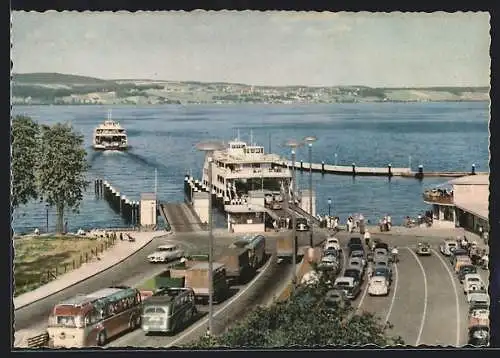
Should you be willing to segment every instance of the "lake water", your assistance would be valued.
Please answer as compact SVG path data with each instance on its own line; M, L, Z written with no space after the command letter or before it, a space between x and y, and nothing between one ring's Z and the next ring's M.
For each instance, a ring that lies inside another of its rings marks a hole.
M204 154L194 149L197 142L210 139L229 140L235 138L238 128L242 139L249 140L252 129L254 142L268 147L270 134L272 152L288 156L291 151L282 144L288 139L299 139L309 135L317 136L318 140L313 147L313 162L337 163L341 165L376 166L411 167L415 170L420 163L426 171L469 171L474 162L478 171L488 171L488 136L489 104L485 102L456 103L395 103L304 105L246 105L130 106L15 106L12 114L27 114L40 123L70 122L85 138L91 169L88 175L91 180L100 177L110 181L115 188L132 200L138 200L141 192L154 191L154 170L158 171L158 191L161 201L183 201L183 182L186 172L191 171L194 177L200 178ZM446 178L429 178L422 181L406 178L388 178L322 175L313 173L313 184L317 194L316 204L318 213L328 212L327 198L333 199L332 211L343 219L353 213L361 213L374 222L388 212L396 223L400 223L406 215L415 216L427 208L421 197L424 188L447 182ZM90 184L78 213L68 213L69 229L124 226L123 220L103 201L95 198L93 184ZM93 129L105 119L110 107L114 118L128 130L130 148L128 152L94 153L91 147ZM46 211L44 204L31 203L20 208L14 213L13 226L17 233L31 231L36 227L45 229ZM298 174L298 187L307 189L308 185L308 173ZM49 230L55 228L55 210L49 207ZM307 161L307 147L297 150L297 159Z

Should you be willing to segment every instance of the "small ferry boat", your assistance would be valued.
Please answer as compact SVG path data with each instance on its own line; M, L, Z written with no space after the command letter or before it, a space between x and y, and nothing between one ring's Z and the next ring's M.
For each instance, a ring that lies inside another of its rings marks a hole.
M111 110L108 113L108 118L94 130L93 143L93 148L96 150L126 150L128 147L128 140L126 131L119 123L112 120L111 117Z

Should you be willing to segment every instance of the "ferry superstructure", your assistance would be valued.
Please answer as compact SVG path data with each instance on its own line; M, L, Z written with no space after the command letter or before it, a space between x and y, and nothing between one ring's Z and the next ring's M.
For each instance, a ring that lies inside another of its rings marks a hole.
M290 168L284 168L275 164L282 161L278 155L265 153L264 147L250 142L250 144L238 138L228 142L226 148L222 150L217 150L206 154L203 168L202 185L208 192L209 182L209 161L212 161L212 193L214 194L226 204L231 204L240 203L247 196L248 192L256 190L279 192L284 193L286 187L288 189L292 178L292 173Z
M128 139L126 130L117 122L113 121L111 118L111 111L109 111L107 119L94 130L93 141L93 148L96 150L126 150L128 147Z

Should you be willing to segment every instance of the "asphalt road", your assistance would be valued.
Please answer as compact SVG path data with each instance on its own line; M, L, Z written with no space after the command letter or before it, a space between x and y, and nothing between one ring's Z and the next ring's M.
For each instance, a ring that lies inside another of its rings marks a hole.
M384 322L388 322L394 326L389 332L393 335L402 337L407 345L422 345L461 346L467 344L467 318L468 306L463 293L463 288L452 269L447 257L441 255L439 251L440 239L428 239L433 249L431 256L420 257L415 254L415 247L418 241L416 237L402 236L379 236L382 240L392 246L398 246L400 260L393 268L393 281L389 295L385 297L372 297L367 294L367 279L363 287L361 293L353 303L359 312L366 311L374 313ZM484 282L488 282L488 272L479 270ZM343 244L347 244L347 235L341 233L339 237Z
M140 283L144 280L166 269L164 265L152 265L147 262L147 255L153 252L158 245L173 242L179 243L188 251L207 251L208 247L208 240L202 235L195 233L187 233L180 235L173 235L157 238L133 255L120 264L63 291L15 311L15 329L17 330L30 328L35 329L43 329L45 325L51 309L57 303L81 293L86 293L95 291L102 288L114 285L125 285L134 286ZM220 238L215 241L214 251L215 257L229 244L230 238Z

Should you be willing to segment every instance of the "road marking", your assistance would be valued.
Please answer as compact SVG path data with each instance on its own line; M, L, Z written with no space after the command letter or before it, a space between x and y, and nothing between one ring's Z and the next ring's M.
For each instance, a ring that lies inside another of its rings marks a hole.
M460 345L460 329L461 324L459 301L459 297L457 287L454 276L453 275L449 267L441 256L433 249L431 249L431 250L434 254L441 262L447 271L451 281L455 293L456 313L456 346L459 347Z
M267 270L273 260L271 256L265 266L261 270L257 276L244 288L240 291L233 297L222 307L213 314L214 318L222 312L228 307L236 300L250 289ZM204 325L208 322L208 317L203 319L197 324L188 331L184 333L170 343L165 346L170 347L174 345L183 339L197 329Z
M427 279L424 267L416 254L410 248L406 247L406 248L413 256L416 260L420 268L423 275L424 281L424 307L421 322L420 327L415 346L419 345L424 326L426 318L427 308L428 294Z
M364 290L357 307L356 311L360 311L359 310L365 298L368 291L369 281L368 283L369 278L367 276L365 283L365 285Z
M395 272L395 276L394 289L390 304L389 309L384 322L387 323L391 314L395 302L397 287L398 289L398 273L397 264L395 263L393 264Z

